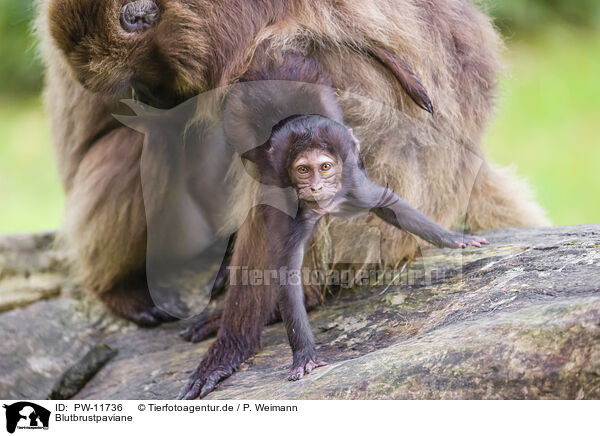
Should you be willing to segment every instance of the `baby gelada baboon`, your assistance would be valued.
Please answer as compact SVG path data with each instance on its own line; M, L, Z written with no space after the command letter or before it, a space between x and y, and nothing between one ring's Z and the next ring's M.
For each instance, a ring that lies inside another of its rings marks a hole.
M343 217L352 217L362 212L371 211L391 225L414 234L438 247L461 248L472 246L479 247L487 242L484 238L452 232L444 229L407 203L392 191L371 181L360 159L360 145L350 128L328 118L318 115L305 115L287 119L275 129L266 149L253 154L261 169L262 183L277 183L280 187L293 186L299 201L298 214L294 217L283 216L274 211L264 211L267 234L260 237L269 237L268 253L254 253L255 256L265 255L271 257L273 269L300 272L303 262L303 257L315 228L323 216L330 214ZM296 381L316 367L326 364L318 359L303 300L304 292L300 283L281 283L281 289L274 289L278 294L279 309L285 323L289 341L293 352L293 363L289 378Z
M262 71L269 80L253 85L242 85L231 93L225 107L226 134L232 143L259 136L275 115L287 114L297 108L306 110L311 106L318 114L293 115L277 122L266 143L243 154L245 158L255 163L263 192L259 196L265 203L254 208L238 233L244 240L234 246L232 266L245 268L264 277L270 271L300 272L314 229L325 215L351 217L371 211L391 225L414 234L439 247L463 248L468 245L478 247L486 243L485 239L446 230L411 206L394 192L370 180L360 157L360 144L350 128L342 123L342 113L332 89L326 86L327 76L317 61L294 53L284 53L278 61L265 60ZM219 379L230 374L237 365L252 355L260 342L262 328L278 308L285 324L293 355L293 364L288 378L295 381L325 363L317 359L315 345L304 303L304 291L301 281L287 281L287 274L272 283L255 284L230 282L218 337L183 393L186 399L209 393ZM298 204L293 217L274 206L287 202ZM293 86L281 85L281 79L305 84L315 77L320 77L320 84ZM289 199L289 187L296 193Z

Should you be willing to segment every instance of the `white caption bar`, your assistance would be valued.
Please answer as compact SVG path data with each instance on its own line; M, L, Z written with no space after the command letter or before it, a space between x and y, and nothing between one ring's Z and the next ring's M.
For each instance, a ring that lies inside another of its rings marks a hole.
M600 415L600 402L538 401L271 401L32 401L0 400L5 407L2 414L0 434L14 434L19 436L40 435L36 430L43 430L43 435L79 436L140 434L144 436L192 434L237 435L259 434L263 436L296 434L311 435L359 435L374 436L381 434L432 435L536 435L599 434L598 419Z

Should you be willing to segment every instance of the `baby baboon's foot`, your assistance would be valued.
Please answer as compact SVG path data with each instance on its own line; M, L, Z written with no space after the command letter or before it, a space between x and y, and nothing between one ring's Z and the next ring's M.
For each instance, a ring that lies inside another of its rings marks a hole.
M302 379L303 376L309 374L316 368L326 366L328 362L321 361L315 360L317 361L311 359L303 365L294 365L294 368L289 372L288 379L290 381L294 381Z

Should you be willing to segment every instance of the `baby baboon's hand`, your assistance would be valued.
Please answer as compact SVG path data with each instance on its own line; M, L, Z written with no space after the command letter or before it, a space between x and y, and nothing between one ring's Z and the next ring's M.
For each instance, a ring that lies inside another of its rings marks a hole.
M440 246L445 247L458 249L459 248L465 248L469 246L480 248L488 243L486 239L481 237L472 235L456 233L451 233L448 237L444 238L444 240Z

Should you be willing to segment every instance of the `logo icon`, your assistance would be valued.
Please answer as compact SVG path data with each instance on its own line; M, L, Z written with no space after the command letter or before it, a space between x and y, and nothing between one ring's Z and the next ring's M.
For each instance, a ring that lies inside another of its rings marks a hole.
M6 416L6 428L9 433L14 433L16 429L48 429L50 416L51 412L43 407L31 402L18 402L11 405L4 405Z

